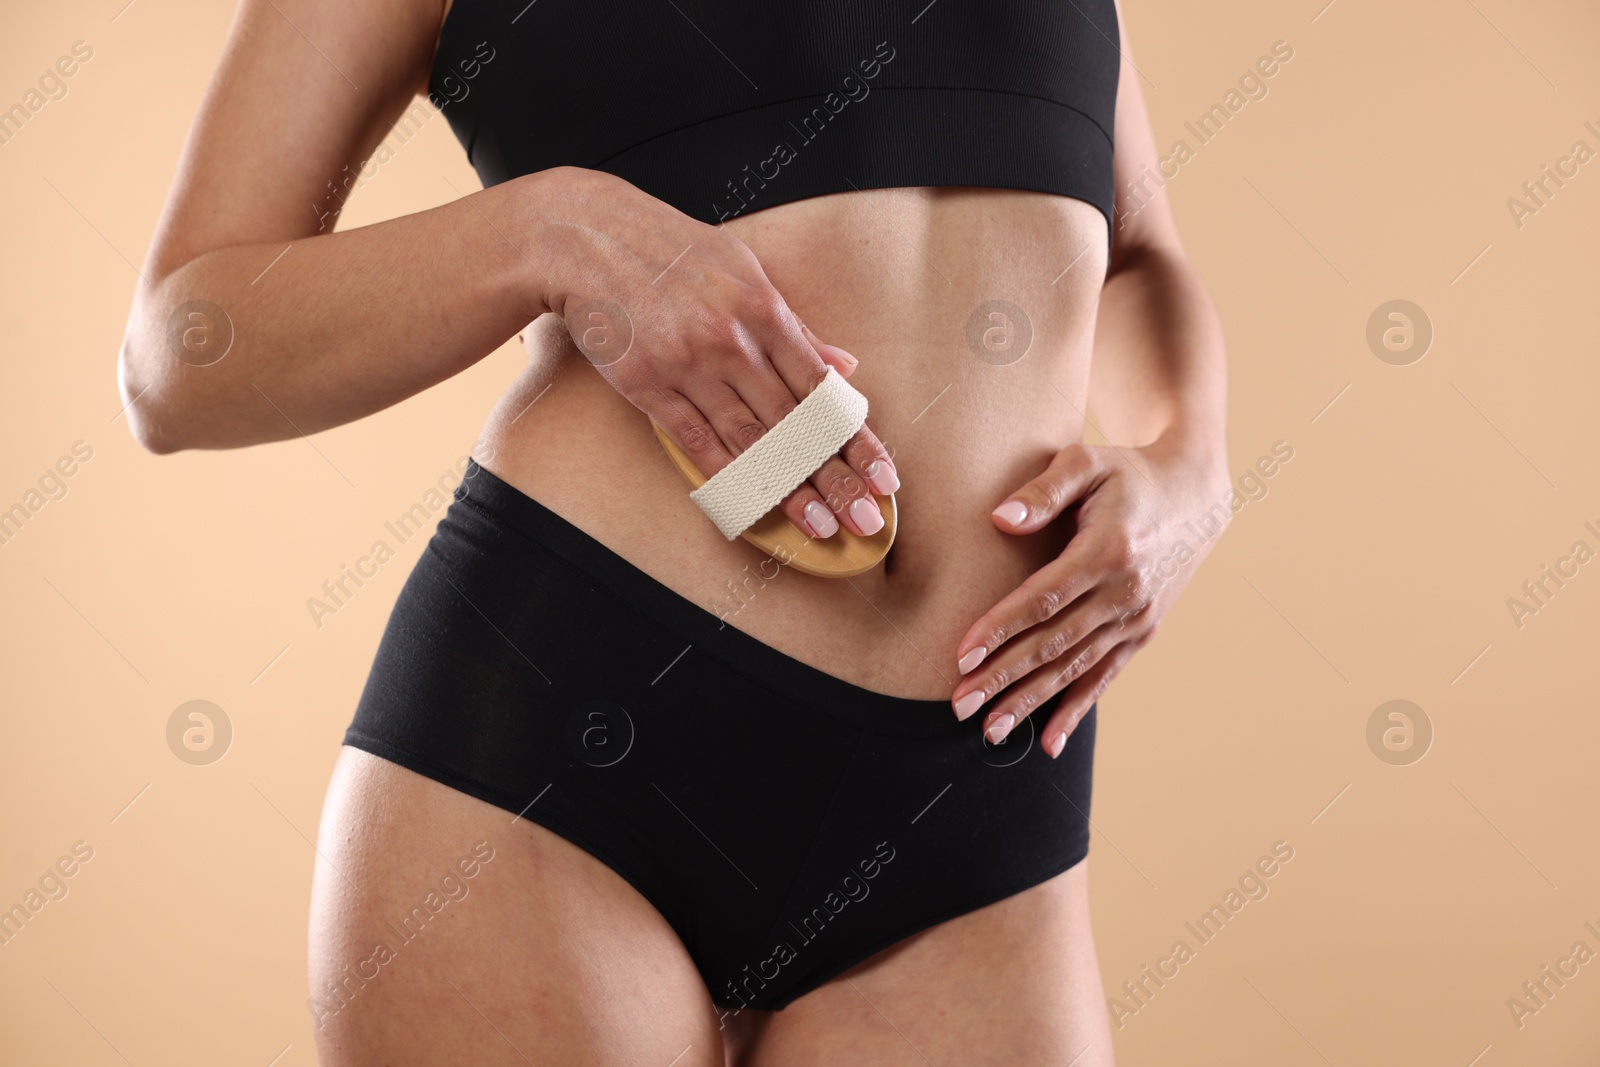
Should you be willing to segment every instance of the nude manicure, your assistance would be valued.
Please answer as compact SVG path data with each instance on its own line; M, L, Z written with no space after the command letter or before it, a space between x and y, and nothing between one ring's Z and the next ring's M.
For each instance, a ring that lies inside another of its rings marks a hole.
M1028 511L1025 505L1018 501L1008 501L995 509L992 514L1006 522L1009 526L1016 527L1025 521L1028 515Z
M852 501L849 507L849 514L863 534L870 536L883 529L885 522L875 501L866 496Z
M1058 734L1049 744L1049 754L1054 758L1059 756L1064 747L1066 739L1066 733Z
M879 495L886 496L895 492L900 488L900 483L897 473L891 464L882 460L875 460L865 468L866 478L873 491Z
M813 500L807 503L803 509L806 522L815 537L824 539L832 536L839 528L838 522L832 513L818 501Z
M956 715L959 720L964 720L976 712L984 704L984 693L980 690L968 694L957 700L954 706Z
M1005 738L1017 721L1012 713L1007 712L994 717L988 725L985 735L990 744L998 744Z
M958 671L964 675L969 673L982 663L987 654L987 649L983 645L971 650L958 660Z

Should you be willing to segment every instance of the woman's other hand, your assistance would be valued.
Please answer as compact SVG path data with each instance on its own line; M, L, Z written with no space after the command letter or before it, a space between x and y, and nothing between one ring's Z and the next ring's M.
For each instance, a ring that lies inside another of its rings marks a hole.
M1063 552L977 620L957 645L958 668L964 676L951 696L958 718L966 719L991 700L995 702L983 721L987 739L995 744L1028 715L1053 703L1054 710L1040 732L1045 751L1055 758L1082 717L1134 654L1152 639L1161 621L1231 516L1229 480L1221 466L1199 462L1187 449L1158 442L1142 449L1072 445L1057 454L1045 472L1019 488L994 510L991 520L1006 535L1031 535L1075 507L1077 530Z

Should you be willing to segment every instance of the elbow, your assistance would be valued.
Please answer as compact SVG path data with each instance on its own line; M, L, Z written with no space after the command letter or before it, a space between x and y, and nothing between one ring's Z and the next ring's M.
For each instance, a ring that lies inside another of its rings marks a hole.
M151 368L149 359L140 353L139 346L130 338L125 338L118 359L118 384L123 404L122 414L131 433L139 445L154 455L163 455L179 451L189 446L180 435L181 421L172 417L172 413L163 403L171 383L162 383L160 372Z
M135 439L144 449L154 455L165 455L182 450L185 446L163 433L161 425L147 418L130 416L129 425Z
M1187 269L1188 264L1185 252L1172 233L1170 240L1161 234L1144 230L1133 232L1113 245L1106 272L1107 281L1118 275L1135 271L1155 271L1167 275Z

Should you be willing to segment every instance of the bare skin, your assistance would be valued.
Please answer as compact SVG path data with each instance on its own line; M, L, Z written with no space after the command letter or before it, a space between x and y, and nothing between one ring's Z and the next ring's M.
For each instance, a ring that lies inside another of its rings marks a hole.
M1051 754L1170 608L1208 546L1172 562L1186 522L1202 520L1226 494L1221 336L1159 191L1134 213L1123 186L1157 164L1137 78L1125 49L1115 125L1121 223L1108 255L1106 219L1083 201L1001 189L887 189L817 197L705 227L606 175L564 168L516 179L420 214L330 235L312 210L330 177L365 158L425 79L443 13L439 0L245 0L150 253L119 366L132 428L151 451L249 445L349 422L422 391L523 332L530 362L488 418L478 460L680 593L780 651L863 687L904 697L949 699L957 716L997 697L984 725L995 737L1035 712ZM1112 1061L1081 866L1030 890L928 930L775 1013L745 1011L722 1026L689 958L661 917L605 865L539 827L368 754L345 749L328 791L312 905L311 986L322 1062L331 1065L484 1062L795 1065L838 1061L1109 1065ZM810 390L829 365L847 373L873 404L868 428L783 506L793 522L867 528L873 518L850 506L889 465L900 505L899 539L886 564L847 582L789 573L751 581L765 557L743 541L726 542L695 508L648 427L653 417L711 474ZM370 956L380 920L409 910L481 840L496 850L460 901L330 1013L315 1003ZM185 300L223 306L237 335L227 357L207 367L172 356L168 325ZM595 299L624 305L634 328L629 355L597 370L573 344ZM998 299L1019 307L1032 339L1025 355L970 346L967 326L982 303ZM359 93L303 42L302 31L337 56ZM1083 447L1085 412L1115 448Z

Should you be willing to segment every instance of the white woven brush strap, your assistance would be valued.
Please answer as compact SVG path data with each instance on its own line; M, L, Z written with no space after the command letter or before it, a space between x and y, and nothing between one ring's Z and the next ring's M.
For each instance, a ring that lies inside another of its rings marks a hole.
M860 429L867 416L868 400L830 366L822 383L760 439L691 494L691 499L708 515L727 539L733 540L770 511L837 452Z

